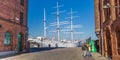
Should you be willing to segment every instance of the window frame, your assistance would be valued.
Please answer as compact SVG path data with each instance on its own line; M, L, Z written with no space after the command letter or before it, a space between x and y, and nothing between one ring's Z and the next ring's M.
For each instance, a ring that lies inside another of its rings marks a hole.
M4 35L5 35L4 41L4 45L9 46L7 45L11 45L11 33L7 31L7 33L6 31Z
M24 22L24 13L22 12L20 12L20 24L23 24Z
M24 0L20 0L20 3L23 7L24 5Z

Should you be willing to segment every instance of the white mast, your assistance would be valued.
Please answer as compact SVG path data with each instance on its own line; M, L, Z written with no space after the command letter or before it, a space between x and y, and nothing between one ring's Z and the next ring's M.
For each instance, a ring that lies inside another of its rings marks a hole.
M57 28L57 40L60 41L60 22L59 17L60 19L59 14L62 12L66 12L64 11L59 11L59 7L65 6L63 5L59 5L57 1L57 6L53 8L56 8L56 18L57 22L56 20L57 24L56 22Z
M46 12L44 7L44 38L46 38Z
M70 30L71 40L73 40L73 22L72 21L73 19L72 12L73 14L72 9L71 7L70 18L70 26L71 32Z
M69 14L70 12L70 17L67 18L70 18L70 36L71 40L74 40L74 34L75 32L73 30L74 25L73 24L73 18L80 17L78 16L73 16L73 13L77 13L78 12L73 12L72 9L72 7L70 11Z
M58 36L57 34L58 40L59 42L60 38L60 27L59 16L59 10L58 1L57 3L57 10L56 14L57 18L57 30Z

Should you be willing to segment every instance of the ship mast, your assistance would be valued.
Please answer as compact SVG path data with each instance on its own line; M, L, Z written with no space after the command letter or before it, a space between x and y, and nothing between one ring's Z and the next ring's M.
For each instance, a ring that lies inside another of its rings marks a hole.
M57 23L57 33L58 41L60 41L60 28L59 15L59 10L58 1L57 4L57 8L56 6L57 13L56 11Z
M73 20L72 22L73 19L72 12L73 14L72 9L71 7L70 18L70 27L71 31L70 29L71 40L73 40Z
M46 12L44 7L44 38L46 38Z

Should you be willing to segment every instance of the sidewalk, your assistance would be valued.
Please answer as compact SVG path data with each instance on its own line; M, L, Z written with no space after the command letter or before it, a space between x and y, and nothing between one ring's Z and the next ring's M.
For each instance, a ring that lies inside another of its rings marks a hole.
M97 60L110 60L106 58L107 57L102 56L97 52L93 52L95 53L91 53L94 59Z
M0 58L2 56L11 55L17 53L14 51L7 51L5 52L0 52Z

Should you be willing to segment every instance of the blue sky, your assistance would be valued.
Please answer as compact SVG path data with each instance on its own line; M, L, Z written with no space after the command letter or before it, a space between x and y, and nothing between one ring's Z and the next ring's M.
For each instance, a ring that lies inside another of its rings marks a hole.
M34 37L39 36L43 36L43 17L44 17L43 13L43 9L46 8L46 12L47 24L48 29L47 30L47 37L50 37L48 38L55 36L56 38L57 34L58 33L49 32L55 30L56 30L56 26L50 26L50 24L56 22L56 15L51 13L56 12L56 9L52 7L55 7L56 6L56 2L60 3L58 4L60 5L64 5L64 6L59 8L60 11L64 11L64 10L67 12L61 13L60 14L60 22L61 22L65 21L70 22L70 20L65 18L69 17L69 14L66 13L70 12L71 7L74 10L72 11L77 11L77 13L74 13L73 16L79 16L78 18L74 18L73 21L73 25L76 25L80 28L74 28L74 32L83 32L80 34L74 34L74 39L78 39L83 40L89 37L90 36L92 36L92 39L97 39L95 35L94 16L94 0L29 0L29 4L28 19L29 35L32 35ZM70 34L65 32L61 32L60 35L61 35L61 39L70 39ZM69 26L69 24L67 24L59 26L61 27L61 30L69 30L65 27Z

